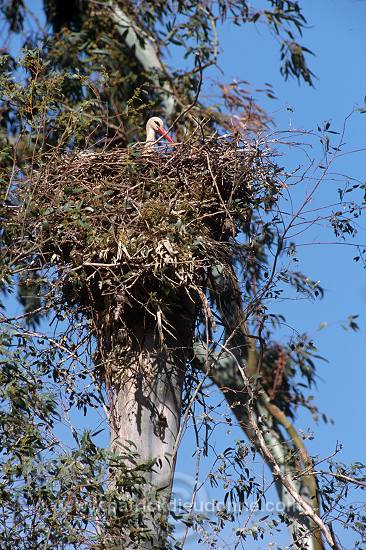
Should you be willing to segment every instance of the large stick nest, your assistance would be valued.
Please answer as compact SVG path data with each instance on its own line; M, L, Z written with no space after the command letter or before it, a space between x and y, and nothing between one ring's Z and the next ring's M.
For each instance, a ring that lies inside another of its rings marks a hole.
M254 143L239 143L215 138L209 141L147 151L141 146L106 152L82 152L50 160L23 182L17 197L19 208L15 209L7 228L12 233L14 249L27 247L29 253L27 261L36 267L49 268L56 267L59 282L67 300L85 307L89 305L101 309L122 304L137 307L145 307L151 312L171 302L175 288L190 292L204 287L210 266L217 264L230 264L236 235L249 224L253 209L271 207L280 188L281 170L272 162L268 151Z

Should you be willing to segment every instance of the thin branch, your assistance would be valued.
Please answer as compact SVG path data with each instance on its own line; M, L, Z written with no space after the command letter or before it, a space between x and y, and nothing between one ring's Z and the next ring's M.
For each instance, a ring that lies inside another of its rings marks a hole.
M280 467L265 441L254 414L252 404L255 399L253 391L244 369L240 364L232 352L223 346L221 346L227 353L231 355L236 362L238 370L240 371L246 391L249 397L246 407L250 424L255 434L261 451L263 455L272 468L273 474L278 477L285 488L302 510L304 514L310 518L318 527L324 536L331 548L336 549L337 546L329 530L320 517L299 493L296 488L292 480L291 480L283 474Z

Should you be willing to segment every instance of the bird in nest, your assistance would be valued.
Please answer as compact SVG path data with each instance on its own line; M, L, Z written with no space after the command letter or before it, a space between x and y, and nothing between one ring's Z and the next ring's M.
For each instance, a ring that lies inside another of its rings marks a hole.
M174 142L173 140L164 127L163 121L158 117L154 117L149 118L146 124L146 134L145 149L150 151L154 149L155 142L160 138L155 135L159 134L169 142L173 144Z

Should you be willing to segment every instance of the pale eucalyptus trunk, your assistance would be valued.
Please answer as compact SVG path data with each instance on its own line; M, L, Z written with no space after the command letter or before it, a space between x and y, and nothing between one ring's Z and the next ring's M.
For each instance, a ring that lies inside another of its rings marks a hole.
M162 326L146 322L146 317L137 313L133 318L129 315L128 336L126 340L126 328L120 332L125 343L121 347L121 336L114 329L114 334L106 332L108 352L107 370L114 373L108 383L110 399L109 411L110 425L110 449L117 454L124 454L127 447L136 453L135 460L139 463L154 463L145 473L146 487L144 494L144 523L149 532L148 539L138 547L145 549L165 548L170 500L176 460L176 444L180 426L183 383L188 355L191 355L195 305L193 301L186 299L174 307L174 314L170 315L168 320L164 316ZM129 538L120 526L123 541ZM112 365L113 358L118 364ZM123 546L130 549L134 546Z
M134 360L129 359L129 363L123 374L123 381L114 392L111 411L111 447L118 451L119 444L123 444L127 441L132 441L139 453L141 461L146 461L154 459L158 461L154 469L147 474L147 480L160 490L170 487L175 464L174 447L179 429L182 397L182 389L186 360L187 339L178 338L173 342L169 342L169 346L162 350L157 349L157 336L151 328L138 336L134 348L130 350L130 355L134 355Z
M156 87L156 91L160 92L162 103L162 111L167 119L171 118L176 107L176 101L173 89L168 79L168 72L160 58L159 54L158 45L153 41L153 37L148 36L126 12L115 1L111 0L108 4L111 11L111 17L116 29L123 37L124 42L131 49L143 68L150 73L151 78Z

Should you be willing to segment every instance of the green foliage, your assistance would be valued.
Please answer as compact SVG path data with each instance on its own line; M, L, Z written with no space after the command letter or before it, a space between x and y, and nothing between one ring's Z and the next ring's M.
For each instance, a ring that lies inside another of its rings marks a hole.
M139 543L150 536L148 528L144 523L145 511L148 500L148 487L144 475L153 465L139 462L137 453L127 445L118 455L97 446L93 441L96 435L87 430L80 433L73 431L74 445L67 447L61 443L57 434L61 429L59 390L52 392L46 376L47 364L38 360L39 352L31 340L3 333L0 344L0 490L1 500L0 523L0 544L2 548L33 548L37 546L56 549L69 548L110 548L115 544L123 544L124 533Z
M161 176L159 191L144 188L142 196L132 197L111 178L111 172L99 174L92 165L87 188L67 179L67 163L81 149L108 150L143 138L143 120L155 111L170 117L186 111L185 119L176 125L178 138L185 138L181 123L203 143L212 127L233 129L232 115L243 122L238 128L247 140L248 127L263 128L269 119L244 88L237 85L222 86L223 99L231 115L195 99L205 68L219 62L219 27L229 20L239 27L263 21L280 43L281 73L312 85L314 76L306 61L311 51L299 43L307 23L298 1L266 0L260 8L243 0L218 1L214 3L157 0L108 2L44 0L45 28L31 33L27 21L33 5L23 0L2 0L0 7L8 31L25 37L20 58L4 49L1 57L0 182L1 259L0 286L9 293L16 286L25 317L5 322L0 344L0 477L1 511L0 546L7 548L101 548L127 547L126 540L139 544L150 537L143 509L150 492L144 475L154 464L140 464L138 455L129 447L116 456L94 443L98 433L73 431L71 450L61 443L63 412L78 409L86 415L105 401L91 322L81 315L65 290L65 272L60 274L61 257L75 292L93 282L95 296L112 287L110 269L106 269L101 282L96 270L82 270L85 259L114 261L122 246L130 257L151 246L139 265L163 275L167 300L173 270L156 268L157 250L175 266L184 263L183 255L174 254L173 246L199 260L201 272L209 279L210 304L203 284L194 289L202 292L195 350L196 363L219 387L245 430L248 398L240 368L249 368L251 341L256 361L250 378L259 400L268 396L268 402L293 419L299 406L307 407L317 417L317 409L303 392L315 384L315 367L320 358L313 341L303 334L284 346L276 343L275 331L286 319L273 313L270 304L283 298L286 289L312 300L322 296L321 286L296 269L277 265L282 259L296 261L296 245L282 237L284 219L277 202L285 172L269 160L265 142L253 139L250 162L234 180L260 189L249 197L237 196L226 186L224 174L201 162L202 187L189 178L198 168L191 165L172 182L161 167L148 166L147 179ZM209 480L223 483L226 505L237 503L241 512L250 497L264 503L265 493L246 467L249 448L242 442L225 450ZM322 478L323 510L330 516L347 490L346 477L356 477L363 487L363 464L348 468L332 464ZM336 236L355 234L351 218L359 215L355 206L344 212L344 196L355 187L340 191L341 209L334 212L330 220ZM364 511L350 509L345 502L340 517L364 538ZM121 164L117 179L131 182L138 172L139 152ZM215 229L216 245L209 256L202 256L203 241L214 215L219 222ZM45 311L51 312L54 338L32 333ZM175 47L189 64L186 73L170 67L163 62ZM298 449L287 433L278 440L289 451L287 459L291 472L299 457ZM131 18L137 37L132 47L128 41L128 27L118 27L119 7ZM261 524L237 531L238 539L262 538L265 529ZM137 211L136 204L142 205L138 224L121 228L116 206L123 212L124 220ZM202 379L193 366L187 379L186 404ZM325 158L334 148L330 142L330 124L319 128ZM215 534L235 517L226 507L217 513ZM209 433L213 423L206 409L206 388L195 395L204 408L204 429ZM55 166L65 178L59 188L44 185ZM163 300L155 288L148 288L155 314ZM204 524L188 512L180 518L188 525ZM278 435L285 432L284 425L273 419L270 428ZM209 200L215 182L216 202L204 211L204 199ZM174 202L182 189L189 195L179 207ZM122 306L108 298L117 317ZM168 113L166 95L172 98L174 109ZM349 327L356 331L355 317L349 318ZM278 520L286 525L291 521L285 515ZM229 350L220 348L222 341L229 342ZM225 251L231 261L220 263ZM363 249L354 261L364 257ZM124 229L118 235L112 229Z
M134 137L142 115L147 116L151 110L161 110L162 90L157 89L155 69L142 66L133 48L126 48L119 29L111 24L111 20L118 15L119 3L100 3L78 0L65 4L56 0L47 0L44 5L46 21L52 25L53 32L28 33L27 18L31 16L32 6L22 0L4 1L2 7L4 21L12 32L26 32L24 47L40 51L26 53L24 61L25 79L29 85L28 96L23 98L24 104L20 114L28 121L38 115L40 123L46 119L41 103L37 106L37 98L41 97L48 110L53 103L55 125L46 137L47 142L57 143L57 139L66 132L74 146L81 143L94 131L93 142L106 135L121 146ZM306 22L298 2L268 0L268 9L256 10L243 0L219 1L209 6L200 3L147 1L141 2L125 2L120 6L128 13L133 13L137 23L139 46L143 47L147 40L153 41L161 58L164 51L174 46L181 50L183 56L190 59L191 70L184 74L174 69L158 76L160 80L165 78L179 108L195 93L200 76L197 63L203 68L218 61L218 25L229 19L239 26L263 20L281 40L282 71L286 79L290 74L311 84L311 73L303 56L310 51L298 44L294 35L302 32ZM19 120L17 107L4 98L7 107L2 114L7 120L7 130L18 136L29 129ZM143 90L143 104L138 96L126 112L127 101L134 96L137 90ZM14 61L8 57L8 61L14 73ZM244 100L253 107L252 96ZM137 118L131 106L139 109ZM83 118L79 126L75 120L79 117ZM62 102L57 94L62 90Z
M137 4L133 0L121 4L122 9L134 13L138 24L144 32L140 37L142 42L147 36L154 37L159 48L168 48L173 45L182 49L185 58L194 58L199 53L203 65L216 63L218 56L218 43L217 24L229 19L238 26L263 20L280 39L281 47L282 72L286 78L291 75L312 85L311 74L305 60L305 53L312 53L296 41L295 34L301 35L306 25L306 21L299 3L291 0L267 0L268 7L257 8L245 0L219 0L212 4L191 3L182 1L161 2L157 0L146 0ZM94 36L95 43L92 48L96 46L97 39L102 39L95 51L108 54L115 53L116 44L112 45L113 39L109 25L108 34L104 34L108 16L118 4L113 2L104 8L86 0L74 0L65 4L58 0L46 0L44 4L46 19L52 26L54 33L62 33L67 30L74 34L74 46L77 39L76 35L85 33L84 38ZM20 32L24 27L25 11L27 3L22 0L4 1L1 9L12 32ZM58 42L61 55L66 55L71 42L66 39L71 36L66 33L63 38L67 40L62 44ZM89 47L83 42L82 52ZM128 71L132 70L130 57ZM114 56L109 56L109 62L113 61ZM123 65L119 67L120 74L123 69ZM104 42L106 50L100 45ZM126 52L120 51L124 57Z

